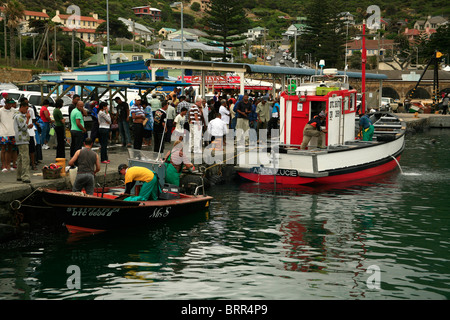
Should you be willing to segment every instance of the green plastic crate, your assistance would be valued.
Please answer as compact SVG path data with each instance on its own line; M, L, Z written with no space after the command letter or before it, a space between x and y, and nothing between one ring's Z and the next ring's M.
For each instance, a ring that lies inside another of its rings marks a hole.
M337 87L317 87L316 91L316 95L322 96L327 94L332 91L336 91L340 89Z

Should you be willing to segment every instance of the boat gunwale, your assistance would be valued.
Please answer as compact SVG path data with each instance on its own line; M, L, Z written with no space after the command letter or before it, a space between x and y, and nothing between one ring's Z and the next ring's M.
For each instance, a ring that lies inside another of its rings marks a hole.
M214 199L210 196L204 195L191 195L181 194L185 197L175 199L163 200L132 201L126 201L118 199L102 198L96 196L86 195L80 196L72 194L53 190L49 189L42 189L42 192L46 192L55 195L61 195L72 198L95 199L102 200L107 202L126 203L130 203L130 205L84 205L61 203L63 204L50 202L44 198L42 200L45 204L51 207L66 208L118 208L123 209L159 207L181 205L185 204L211 200Z

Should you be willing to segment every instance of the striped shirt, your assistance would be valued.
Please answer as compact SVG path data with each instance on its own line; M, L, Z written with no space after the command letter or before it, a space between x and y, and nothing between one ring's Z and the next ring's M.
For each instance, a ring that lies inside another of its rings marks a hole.
M184 106L188 112L191 107L191 103L190 103L185 100L184 100L179 103L178 102L177 108L177 112L178 114L181 113L181 110Z
M140 116L141 115L145 117L145 112L143 108L141 107L143 106L139 106L135 104L132 104L134 105L130 107L130 112L133 116L133 112L136 116Z
M198 118L198 119L201 123L201 116L200 111L198 106L194 104L195 105L192 105L189 111L189 123L194 123L196 121L195 116L196 113Z

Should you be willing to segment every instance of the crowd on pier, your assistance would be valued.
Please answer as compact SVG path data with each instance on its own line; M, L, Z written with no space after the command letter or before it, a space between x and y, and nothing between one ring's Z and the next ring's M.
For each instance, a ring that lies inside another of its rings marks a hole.
M79 95L74 94L68 109L69 117L64 117L62 112L63 100L57 99L51 112L49 100L44 100L38 111L25 97L17 101L8 97L7 92L2 93L0 100L0 137L2 173L17 170L17 180L29 183L30 170L37 170L37 166L42 160L42 150L49 149L50 136L55 136L56 146L56 158L66 159L66 145L70 144L69 159L82 147L87 137L100 146L100 163L108 163L108 144L120 144L124 147L140 150L145 146L153 146L153 151L163 155L165 143L178 141L188 144L190 152L201 153L203 145L210 144L216 149L221 148L226 143L225 136L232 131L235 141L248 142L251 130L258 140L259 129L278 129L280 108L279 99L268 93L260 94L251 92L238 95L217 92L208 100L200 96L195 97L187 92L183 94L181 88L175 88L170 94L164 95L153 94L148 97L136 96L129 104L120 97L114 97L113 107L104 101L94 99L84 103Z

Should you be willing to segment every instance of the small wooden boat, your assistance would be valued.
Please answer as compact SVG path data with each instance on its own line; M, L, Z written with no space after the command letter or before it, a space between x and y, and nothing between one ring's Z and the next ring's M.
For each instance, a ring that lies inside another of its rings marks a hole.
M157 175L160 188L158 200L140 201L125 201L126 196L124 195L125 187L108 187L96 188L93 195L88 195L83 192L73 192L69 190L54 190L39 188L27 197L28 201L18 202L14 206L17 210L22 206L29 209L27 215L37 217L46 217L51 216L52 220L65 225L69 232L74 233L84 232L97 233L109 230L138 226L152 225L159 221L202 211L208 209L212 198L206 195L202 176L195 174L196 178L187 188L181 188L175 185L166 183L166 172L165 163L157 160L138 160L131 157L128 161L129 167L138 166L145 167L151 170ZM142 182L137 181L129 194L138 196Z
M54 211L70 233L86 232L97 233L109 230L135 226L150 225L158 221L197 212L209 208L211 197L204 195L189 195L164 189L159 200L151 201L125 201L118 195L124 192L124 188L107 188L104 193L101 187L97 189L93 196L80 192L73 192L65 190L59 191L40 188L36 190L35 198L40 199L41 205L36 207L46 211Z

